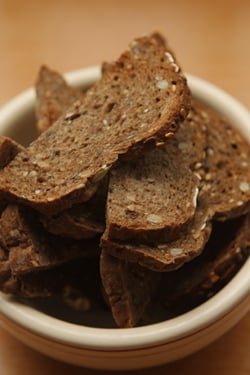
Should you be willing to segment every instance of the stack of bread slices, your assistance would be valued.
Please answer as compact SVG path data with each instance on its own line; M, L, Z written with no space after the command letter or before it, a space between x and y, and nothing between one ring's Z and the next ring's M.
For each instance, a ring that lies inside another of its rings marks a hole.
M117 327L131 327L152 322L151 313L159 306L166 310L165 318L171 310L179 313L209 298L230 279L249 256L250 248L250 151L248 142L220 115L192 96L186 79L174 54L161 34L155 33L134 40L115 62L103 64L101 79L84 92L69 86L61 75L45 66L41 67L36 84L37 138L26 148L5 137L0 139L0 189L1 207L0 230L0 288L3 292L31 299L41 297L51 298L58 295L75 308L84 311L102 307L109 308Z

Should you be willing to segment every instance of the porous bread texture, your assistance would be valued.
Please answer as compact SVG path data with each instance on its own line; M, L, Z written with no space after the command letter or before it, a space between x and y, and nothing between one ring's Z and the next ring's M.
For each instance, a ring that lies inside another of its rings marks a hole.
M142 37L133 41L129 49L123 53L119 59L108 67L100 80L88 90L81 105L76 105L44 132L23 152L19 153L16 157L0 174L0 195L29 205L46 214L53 214L61 211L87 199L94 193L93 188L120 156L124 155L128 158L132 158L156 146L162 145L177 129L180 122L186 117L189 107L189 90L185 79L172 53L160 35L154 34L147 37Z
M250 146L246 139L235 129L234 129L226 119L207 106L199 104L203 108L202 111L208 122L207 127L207 139L206 156L204 164L201 169L196 172L200 175L201 181L201 186L200 197L207 197L212 216L219 220L223 220L239 216L250 211Z
M106 175L100 182L98 189L94 195L86 202L77 204L66 210L65 210L58 214L53 216L40 215L40 219L43 225L48 232L64 237L67 237L77 239L92 238L103 233L105 229L105 211L108 179Z
M35 86L36 94L36 103L35 112L37 120L36 124L37 128L39 134L46 130L69 108L74 102L78 100L82 101L84 94L80 89L72 87L66 82L62 75L44 65L41 66Z
M235 130L231 127L225 119L213 110L193 99L189 118L193 117L197 120L203 136L197 139L199 145L202 139L203 157L200 162L195 158L193 152L197 148L189 146L195 140L195 136L188 137L185 142L180 143L185 154L184 160L189 160L190 152L192 164L188 166L199 179L199 188L198 203L194 220L185 228L176 233L176 240L169 240L165 242L159 235L158 243L148 244L145 238L141 238L139 233L137 242L135 235L132 243L132 235L123 238L124 232L127 236L125 214L123 218L124 227L114 235L113 227L109 231L110 221L110 210L112 219L111 226L119 224L108 204L107 219L107 228L100 243L105 250L114 256L134 262L138 262L142 265L156 271L168 271L179 267L201 253L211 233L211 218L223 220L241 215L249 212L250 192L250 171L247 167L250 159L250 150L247 141ZM183 140L182 131L181 127L175 137L166 144L166 149L181 136ZM114 205L114 212L118 212L118 216L124 213L120 207L126 199L126 191L121 194L123 198L118 211ZM177 155L178 143L175 143L172 153ZM134 196L138 196L138 190L143 192L143 184L141 189L135 188ZM111 189L111 198L115 189ZM187 125L185 120L182 125ZM129 187L134 186L130 182ZM119 186L122 192L123 186ZM194 131L195 135L200 133ZM128 194L132 196L131 190ZM201 153L202 148L198 147Z
M127 260L134 263L137 263L144 267L157 272L166 272L178 269L185 263L190 261L201 253L211 233L211 223L207 212L204 208L198 206L194 218L186 227L179 231L179 233L176 239L164 242L159 241L157 244L151 245L143 243L125 242L117 241L110 239L104 234L101 239L101 247L108 253L120 259Z
M118 327L125 328L133 327L139 324L140 320L150 304L158 286L160 278L156 273L141 267L137 264L130 263L126 261L123 261L111 256L104 251L102 251L100 261L100 271L102 282L107 299L111 309L113 317Z
M12 139L8 137L0 135L0 169L3 169L10 161L14 159L17 154L25 149L24 147L16 142Z
M180 124L180 128L173 138L169 139L165 146L152 151L144 156L131 162L121 163L110 171L109 190L107 200L106 225L105 237L113 240L126 241L133 240L137 243L158 243L172 239L182 227L193 219L196 209L200 180L195 171L195 167L203 165L206 143L206 131L205 122L201 114L193 105L186 121Z

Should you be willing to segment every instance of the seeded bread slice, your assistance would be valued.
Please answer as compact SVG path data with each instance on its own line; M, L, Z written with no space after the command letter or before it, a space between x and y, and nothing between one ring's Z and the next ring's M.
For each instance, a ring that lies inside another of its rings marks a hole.
M62 75L57 72L50 69L46 66L42 66L40 69L35 87L37 100L36 101L36 105L37 129L39 134L46 130L77 100L82 100L84 95L82 91L76 88L74 88L68 85Z
M200 171L196 171L201 175L201 188L200 197L206 197L211 210L211 214L218 220L223 220L239 216L250 211L250 144L245 140L241 134L230 125L227 120L213 110L202 104L204 116L208 118L207 133L207 140L206 157L205 162Z
M164 272L177 269L201 253L211 233L211 221L208 212L204 207L198 206L193 220L182 230L180 230L178 237L173 240L165 242L158 242L158 244L152 245L147 245L143 243L136 244L132 242L122 242L111 240L103 235L101 239L101 247L108 253L120 259L127 260L131 262L140 264L142 266L157 272Z
M26 207L19 207L15 205L9 205L4 211L0 220L0 224L2 235L7 252L7 259L11 269L12 274L15 276L41 269L47 269L74 259L78 259L86 257L96 257L99 253L98 239L77 241L78 240L69 240L63 239L57 236L50 235L44 231L34 212Z
M202 254L195 259L178 270L173 272L167 273L162 276L162 288L160 292L160 296L168 310L179 312L185 311L206 300L213 295L225 285L236 273L250 255L250 213L244 217L240 217L236 219L228 220L222 223L218 222L213 222L213 230L210 238Z
M169 240L186 224L192 219L195 213L200 181L195 172L196 165L201 166L203 162L206 143L205 122L202 115L193 105L187 120L182 123L176 135L166 143L165 147L159 148L132 162L121 163L110 171L109 190L107 202L106 225L105 237L112 240L127 241L135 240L136 242L151 243Z
M16 142L10 138L4 136L0 136L0 169L2 169L11 161L12 161L19 152L25 150L25 148L21 145Z
M77 204L70 208L54 216L49 217L45 215L40 215L40 219L47 231L54 234L64 237L67 237L77 239L92 238L103 233L105 228L105 212L108 178L103 178L100 182L97 192L86 203Z
M0 195L25 203L47 214L53 214L61 211L85 200L94 194L93 185L100 180L119 157L126 154L126 158L133 158L151 148L164 142L176 132L179 123L187 116L189 108L189 90L185 79L172 53L166 45L164 39L158 34L154 34L147 37L138 38L132 42L129 49L122 54L120 58L106 69L101 79L86 92L83 102L80 106L76 105L44 132L23 152L19 153L16 157L0 174Z
M139 266L139 265L120 260L107 254L104 250L101 254L100 269L102 282L112 313L114 319L118 327L123 328L133 327L139 324L140 320L148 307L156 290L159 283L159 274L156 273Z
M10 161L14 159L17 154L25 148L10 138L4 136L0 136L0 170L4 168ZM1 199L0 202L0 212L2 212L5 207L6 207L7 203L5 199Z

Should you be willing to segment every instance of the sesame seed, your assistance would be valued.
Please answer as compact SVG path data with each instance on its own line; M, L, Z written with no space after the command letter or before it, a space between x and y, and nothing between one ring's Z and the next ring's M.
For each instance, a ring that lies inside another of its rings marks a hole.
M196 186L195 192L193 198L193 204L195 208L197 205L197 200L199 192L199 188L197 187Z
M126 197L129 201L135 202L136 200L136 195L133 193L128 193L127 192Z
M38 189L36 191L35 189L35 194L38 195L42 192L40 191L42 190Z
M174 134L173 132L168 132L166 133L165 133L164 137L166 138L170 138L175 135Z
M33 177L37 176L37 172L34 170L32 170L29 174L30 177Z
M23 173L23 177L26 177L28 175L28 171L24 171Z
M175 62L173 55L168 51L167 52L166 50L165 55L168 59L168 60L171 64Z
M240 190L240 191L244 193L249 191L250 187L249 183L245 181L241 182L239 186Z
M131 204L127 206L128 211L132 211L131 212L135 211L135 205L133 204Z
M170 254L173 256L177 256L183 254L183 250L180 248L174 248L170 249Z
M176 84L172 84L171 87L172 92L176 92Z
M149 214L147 217L147 221L151 224L158 224L162 222L162 217L158 215L153 214Z
M166 89L168 86L168 82L165 80L159 80L156 85L158 87L156 88L162 89Z
M242 161L241 166L243 167L247 167L248 165L249 164L245 161Z

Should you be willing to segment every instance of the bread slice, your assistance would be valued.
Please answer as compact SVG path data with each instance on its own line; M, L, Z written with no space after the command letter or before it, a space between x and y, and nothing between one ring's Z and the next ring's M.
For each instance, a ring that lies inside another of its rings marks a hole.
M206 197L211 210L211 214L218 220L223 220L239 216L250 211L250 145L239 132L230 125L228 121L219 114L207 106L203 105L203 114L208 118L207 136L206 160L200 171L196 171L200 174L201 180L201 186L200 197Z
M211 233L211 220L207 210L203 207L198 206L193 220L184 228L180 230L177 238L166 242L158 242L158 244L152 245L141 243L137 244L133 242L121 242L109 239L103 235L101 239L101 247L108 253L120 259L127 260L134 263L137 263L144 267L157 272L165 272L177 269L201 253Z
M24 147L13 140L11 138L4 136L0 135L0 169L2 169L12 161L19 152L25 150L25 148Z
M36 101L36 114L37 122L36 126L39 134L46 130L69 108L72 104L78 100L82 101L84 94L80 89L74 88L67 84L65 80L62 75L44 65L40 69L36 83L35 87L37 100Z
M0 170L7 166L8 165L10 161L14 159L17 154L25 148L10 138L5 136L0 135ZM3 197L0 201L0 211L1 213L6 206L7 202Z
M162 287L159 298L163 300L165 305L169 311L183 312L208 299L224 286L236 273L245 261L250 256L250 214L245 216L226 221L222 223L218 222L213 222L213 230L210 238L202 254L192 261L176 271L164 274L161 279Z
M193 218L196 209L200 180L196 174L195 168L202 165L204 158L204 152L206 145L206 131L205 122L201 114L195 107L194 102L187 120L182 123L176 135L166 143L165 147L159 148L132 162L118 164L117 168L111 169L107 205L105 237L112 240L127 241L135 241L139 243L153 243L166 241L172 238L185 225Z
M67 237L77 239L92 238L103 233L105 228L105 213L108 178L103 178L100 182L97 192L91 197L89 201L79 204L77 204L70 208L54 216L40 215L40 219L46 230L51 233L64 237Z
M137 326L149 305L154 295L159 284L160 276L156 273L139 266L139 265L120 260L107 254L105 251L102 250L100 262L100 270L102 282L113 317L118 327L123 328L127 328Z
M0 221L2 236L7 253L6 260L8 261L11 271L14 276L19 276L23 274L43 269L47 269L74 259L78 259L86 257L96 257L99 253L98 239L77 241L78 240L67 240L56 236L50 235L45 231L37 219L36 215L33 211L26 207L19 207L15 205L9 205L2 214Z
M75 105L46 131L41 134L24 152L19 153L16 157L0 174L0 195L25 203L48 215L54 214L90 198L95 192L97 183L114 163L124 154L128 158L133 158L156 145L160 145L175 133L179 124L187 115L189 108L189 90L185 79L172 53L161 35L156 34L135 39L131 44L129 49L123 53L119 59L108 67L100 80L87 91L81 105Z

